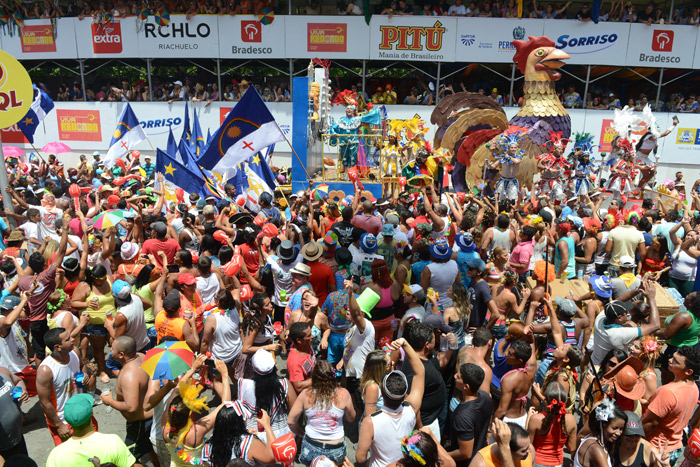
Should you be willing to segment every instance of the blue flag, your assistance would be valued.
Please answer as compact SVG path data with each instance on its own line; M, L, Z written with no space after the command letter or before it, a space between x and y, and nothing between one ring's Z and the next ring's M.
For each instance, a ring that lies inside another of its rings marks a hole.
M185 112L183 128L183 132L181 136L181 141L185 141L188 145L192 145L192 135L190 127L190 122L188 108L188 104L186 100L185 105Z
M274 175L272 172L266 160L265 155L259 153L252 157L248 161L248 165L251 171L257 174L265 183L273 191L276 185Z
M205 148L205 144L204 137L202 133L197 114L196 109L194 111L194 115L191 138L191 142L190 147L197 160L202 153Z
M30 143L34 144L34 135L39 124L54 107L54 103L49 96L44 90L40 90L33 84L34 94L34 99L27 113L17 124L20 129Z
M199 165L216 173L223 174L228 170L247 160L265 148L277 142L285 141L284 135L255 89L251 86L227 116L221 126L212 137L212 141L198 161Z
M204 186L204 180L200 172L198 173L191 170L160 149L157 149L156 164L156 172L164 174L164 180L173 186L181 188L188 193L201 193Z
M212 136L210 132L210 129L208 129L207 133L206 146L210 146L209 145L211 141Z
M602 5L602 0L593 0L592 4L591 17L592 21L596 24L598 24L600 16Z
M177 145L175 141L174 136L172 132L172 127L169 127L169 133L165 152L169 155L175 155L177 151Z

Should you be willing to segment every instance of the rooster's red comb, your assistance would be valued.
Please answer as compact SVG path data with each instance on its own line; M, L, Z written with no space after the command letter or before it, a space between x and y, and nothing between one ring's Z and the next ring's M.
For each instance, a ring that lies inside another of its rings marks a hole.
M537 38L533 36L528 36L528 41L513 40L512 43L516 49L516 52L513 59L522 73L525 73L527 58L532 51L540 47L555 47L555 42L546 36L542 36Z

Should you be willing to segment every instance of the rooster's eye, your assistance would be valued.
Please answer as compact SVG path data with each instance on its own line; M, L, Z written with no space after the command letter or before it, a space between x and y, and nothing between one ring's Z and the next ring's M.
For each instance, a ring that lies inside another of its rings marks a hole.
M537 57L541 57L545 55L545 50L543 49L538 49L535 54Z

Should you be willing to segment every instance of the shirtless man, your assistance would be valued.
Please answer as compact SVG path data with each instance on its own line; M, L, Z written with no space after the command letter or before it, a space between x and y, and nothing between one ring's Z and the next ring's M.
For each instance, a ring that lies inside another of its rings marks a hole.
M486 356L491 355L493 344L493 339L490 330L484 327L481 327L474 330L472 343L473 347L467 346L461 347L458 354L456 368L460 368L463 363L471 363L480 367L484 372L484 379L479 389L490 395L490 388L493 372L491 367L486 361ZM455 397L459 398L462 391L455 390Z
M502 393L498 407L494 415L505 422L514 422L525 429L527 420L526 399L534 380L535 373L537 366L532 346L523 340L516 340L511 343L506 353L506 361L513 369L502 376L501 385Z
M144 405L145 397L149 387L150 379L147 373L140 368L144 358L143 354L137 353L135 340L126 334L116 338L112 346L111 355L116 361L121 364L122 368L118 375L115 389L116 399L109 393L100 395L103 403L120 411L126 422L126 436L125 441L131 453L137 460L136 466L142 466L138 462L144 455L148 454L154 466L159 467L160 465L149 438L151 429L153 410L144 411Z
M86 372L81 367L79 356L74 351L74 339L69 331L61 327L48 330L45 335L45 343L53 352L43 360L37 371L36 386L40 404L46 417L48 426L56 446L71 437L72 430L63 417L63 409L66 402L72 395L78 392L75 376L78 372ZM85 374L83 385L86 391L94 391L96 381L94 375Z

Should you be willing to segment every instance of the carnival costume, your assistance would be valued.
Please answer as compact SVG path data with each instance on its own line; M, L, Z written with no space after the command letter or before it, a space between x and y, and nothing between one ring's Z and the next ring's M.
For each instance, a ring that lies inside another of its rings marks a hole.
M562 137L562 132L550 132L550 137L546 145L552 152L543 154L539 158L540 166L544 166L539 184L540 193L545 195L552 194L556 199L563 200L565 197L564 191L565 187L562 183L563 172L569 165L566 158L562 155L569 140Z
M573 180L574 196L586 196L593 189L592 177L598 168L594 163L594 159L592 154L593 150L593 136L588 133L575 133L575 147L580 148L581 154L575 162L575 167ZM588 155L588 161L584 160Z
M330 129L330 134L345 135L359 135L360 131L360 127L364 124L379 125L381 122L381 117L379 109L374 109L364 115L360 116L350 116L345 115L339 118L337 122L332 125ZM341 158L342 165L346 168L354 167L357 163L358 150L360 142L358 136L339 136L336 141L338 145ZM338 104L345 105L346 109L350 109L354 112L357 107L357 101L353 93L349 91L343 91L334 99L333 104Z
M496 191L501 197L505 197L513 201L517 200L519 191L519 184L517 178L518 165L524 153L523 149L519 149L515 154L509 154L509 148L512 144L518 146L522 139L519 132L508 135L502 135L498 140L497 144L502 154L495 156L498 162L502 165L501 176L497 182Z

